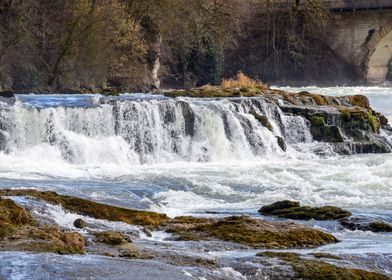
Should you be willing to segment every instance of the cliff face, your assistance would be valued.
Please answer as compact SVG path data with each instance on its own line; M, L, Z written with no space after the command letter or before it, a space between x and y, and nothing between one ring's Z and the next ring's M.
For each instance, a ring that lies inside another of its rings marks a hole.
M237 97L248 97L254 99L260 99L272 106L276 106L278 111L285 116L298 116L304 119L314 141L322 142L328 144L336 153L341 154L382 153L388 153L392 151L392 144L390 137L392 134L392 129L386 117L374 111L370 106L367 97L359 95L340 97L323 96L306 92L292 93L270 89L264 86L258 86L251 88L223 89L219 87L205 87L184 91L174 91L166 93L166 96L175 97L220 98L218 97L233 98L233 102L242 102L243 99ZM258 109L251 106L248 111L266 127L273 131L272 127L267 116L263 115ZM281 115L276 114L279 125L284 131L284 125ZM277 135L277 140L280 146L284 147L281 136Z

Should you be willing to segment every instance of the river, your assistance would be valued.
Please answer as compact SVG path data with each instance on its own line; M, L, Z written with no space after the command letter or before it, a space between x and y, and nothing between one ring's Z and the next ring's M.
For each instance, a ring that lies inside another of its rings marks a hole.
M243 214L258 217L257 211L262 205L285 199L297 200L304 204L313 206L334 205L352 211L355 215L373 216L392 223L392 154L340 156L333 154L325 144L313 142L304 122L300 117L285 119L284 137L289 146L286 152L280 150L271 131L259 126L244 113L249 103L237 101L217 100L181 99L182 105L159 95L127 94L118 97L105 98L92 95L18 95L16 103L12 106L4 105L0 113L3 135L3 146L0 152L0 188L34 188L78 196L101 202L134 208L163 212L171 216L185 215L216 216ZM323 229L336 235L342 242L317 249L338 254L349 254L373 263L381 272L392 274L392 235L357 231L351 232L338 228L335 223L308 221L306 225ZM295 92L306 90L310 92L338 96L352 94L362 94L368 97L373 108L387 116L392 122L392 88L364 87L341 87L327 88L308 87L282 89ZM4 262L0 261L0 273L11 279L32 265L27 253L24 266L20 261L20 253L2 254ZM194 112L191 124L184 117L184 103ZM258 104L267 114L273 116L276 112L266 104ZM325 149L323 156L315 155L314 150ZM278 127L272 116L272 125Z

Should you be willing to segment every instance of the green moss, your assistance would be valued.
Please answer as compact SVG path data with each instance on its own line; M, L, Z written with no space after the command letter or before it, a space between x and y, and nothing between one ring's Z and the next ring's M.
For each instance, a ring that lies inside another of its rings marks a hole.
M336 238L329 234L313 229L309 229L299 226L290 227L288 224L278 224L274 230L274 224L264 221L257 220L246 217L240 217L236 216L222 219L210 220L212 219L196 219L191 221L182 219L173 221L174 226L170 227L169 231L177 235L180 240L206 240L214 238L226 241L238 243L250 246L256 248L294 248L313 247L336 242Z
M274 258L278 258L282 260L288 264L293 268L295 274L293 278L294 279L312 280L316 279L321 280L340 280L344 279L351 280L363 280L367 279L378 280L385 280L390 279L387 277L379 273L365 271L365 270L340 267L326 263L311 260L303 259L297 254L292 253L272 252L263 252L256 255L262 257Z
M325 122L324 117L320 116L315 116L311 118L311 122L312 126L319 127L321 127L325 125Z
M0 226L7 226L5 225L13 226L17 226L30 224L34 224L34 222L32 216L23 208L17 205L13 200L7 199L1 199L0 197Z
M75 197L60 195L54 192L41 192L34 190L21 190L23 189L15 190L10 190L4 189L0 191L0 195L17 196L31 196L51 203L60 205L69 211L99 219L103 219L111 221L121 221L130 224L149 226L156 226L168 220L168 217L164 214L156 213L152 212L135 210L102 204L79 198Z
M380 129L377 117L372 115L372 114L369 113L368 120L373 132L376 133L380 133Z
M341 116L343 120L347 122L351 120L351 113L348 111L341 111Z

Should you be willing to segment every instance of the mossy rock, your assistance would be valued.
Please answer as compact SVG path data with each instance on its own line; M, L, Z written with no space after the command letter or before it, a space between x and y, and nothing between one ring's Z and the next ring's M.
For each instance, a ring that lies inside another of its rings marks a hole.
M118 245L122 245L127 243L130 241L127 237L122 234L118 232L112 231L105 231L103 232L98 232L94 234L96 238L97 241L105 244L114 246Z
M348 111L342 111L341 114L342 119L346 122L349 122L351 119L351 113Z
M327 253L317 252L316 253L312 253L311 255L316 258L319 259L326 259L341 260L342 258L338 256Z
M230 217L222 219L207 219L191 217L178 217L174 219L170 219L166 215L150 212L134 210L101 204L74 197L59 195L53 192L41 192L34 190L8 190L4 189L0 191L0 195L25 196L31 196L51 203L60 205L69 210L77 213L90 216L99 219L104 219L114 221L120 221L132 224L147 226L152 229L159 229L174 233L179 240L220 240L234 242L257 248L293 248L314 247L336 242L336 238L331 235L318 230L306 228L300 225L270 222L254 219L247 217ZM118 238L122 242L123 238Z
M75 232L62 232L58 227L22 225L24 226L14 227L12 234L4 237L8 237L0 242L0 246L2 250L15 251L42 252L46 252L62 254L84 254L84 240L83 236Z
M35 224L35 223L31 215L23 208L17 205L13 200L9 199L4 199L0 198L0 226L4 227L5 226L13 226L30 225Z
M344 98L351 104L351 105L367 109L371 108L370 107L369 101L367 97L362 95L351 95L353 96L348 96Z
M284 200L283 201L279 201L271 204L262 206L260 210L258 212L265 214L273 213L274 211L278 210L287 209L291 208L300 207L300 203L296 201Z
M321 127L325 125L325 121L324 117L320 116L315 116L311 118L311 122L312 126L319 127Z
M82 228L86 227L86 222L82 219L79 218L75 220L73 224L76 228L82 229Z
M365 218L353 217L355 218L348 219L344 219L340 220L340 224L345 228L349 229L350 230L355 230L370 231L379 233L384 232L392 232L392 225L384 221L378 220L368 220Z
M336 220L348 217L352 215L351 212L342 209L337 207L331 206L318 207L300 206L299 202L287 201L281 201L270 205L264 206L258 211L265 215L278 216L276 217L282 218L298 220L308 220L312 219L317 220Z
M285 262L292 267L295 274L293 278L294 279L312 280L316 279L321 280L343 280L341 279L350 280L384 280L391 279L386 276L380 273L375 272L371 272L359 269L340 267L330 264L301 258L299 254L292 253L270 252L263 252L256 255L260 257L273 258L278 258Z
M243 216L234 216L221 219L209 219L180 217L173 220L171 225L167 229L167 231L176 235L178 240L208 240L215 239L247 245L254 248L303 248L314 247L337 242L336 238L331 235L315 229L309 229L299 225L283 223L275 223L253 219Z
M112 221L119 221L131 224L146 226L156 226L170 219L164 214L152 212L135 210L114 206L102 204L80 198L62 195L50 191L42 192L36 190L20 189L4 189L0 191L0 195L9 196L30 196L54 204L60 205L64 208L72 212L82 215L86 215L98 219L102 219Z
M165 96L173 98L180 97L205 98L219 98L240 97L253 97L261 95L265 89L264 88L252 87L228 88L224 88L217 86L211 86L207 85L202 87L185 90L177 90L169 91L164 93Z
M264 116L257 113L253 110L252 111L251 109L250 114L254 116L256 120L260 122L264 127L273 132L273 127L269 120L267 116Z
M321 125L323 126L312 125L311 129L310 131L312 135L314 140L322 142L339 143L344 142L344 139L342 134L338 126L333 125L331 126Z

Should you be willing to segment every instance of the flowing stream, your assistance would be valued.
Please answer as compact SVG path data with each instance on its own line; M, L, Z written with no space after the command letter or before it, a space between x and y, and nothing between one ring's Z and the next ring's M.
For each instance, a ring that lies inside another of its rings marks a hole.
M355 214L376 217L392 223L392 154L340 156L333 154L327 144L314 142L309 131L309 124L301 117L284 116L277 106L256 98L222 100L208 99L169 99L159 95L125 94L118 97L103 97L92 95L19 95L14 105L0 104L0 188L34 188L78 196L101 202L134 208L164 212L170 216L185 215L216 216L243 214L258 217L257 211L262 205L285 199L293 199L310 206L334 205L350 210ZM309 221L306 225L324 229L336 235L342 242L318 250L341 254L351 254L371 262L384 273L392 273L392 235L357 231L351 232L338 228L335 223ZM309 88L282 88L291 91L306 91L331 95L363 94L369 97L372 106L392 120L392 88L361 87L347 88ZM261 114L268 116L274 129L273 132L264 127L249 113L251 108ZM284 138L288 147L285 153L278 145L277 136ZM3 265L9 266L13 261L12 254L6 253ZM0 272L12 278L8 271L0 268ZM314 152L324 150L322 157ZM21 254L14 254L16 262ZM15 269L20 269L20 261Z

